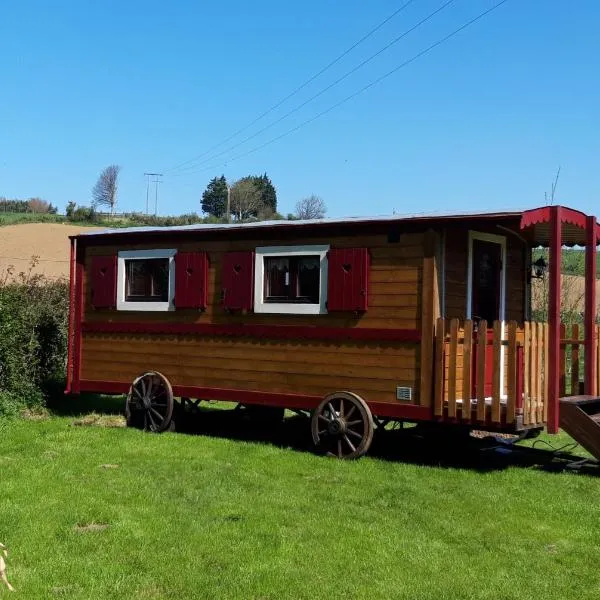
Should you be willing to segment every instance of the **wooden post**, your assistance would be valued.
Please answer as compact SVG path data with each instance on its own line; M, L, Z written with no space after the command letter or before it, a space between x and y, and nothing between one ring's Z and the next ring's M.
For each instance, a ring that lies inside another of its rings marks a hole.
M584 394L597 395L596 382L596 348L595 336L596 330L595 324L596 306L596 285L597 255L596 218L590 215L586 219L585 281L585 312L584 327L585 353Z
M494 321L493 326L493 360L492 383L492 400L491 419L493 423L499 424L501 421L501 408L500 403L502 382L500 377L501 371L502 328L502 321Z
M508 325L508 356L507 360L508 364L507 385L507 397L506 422L509 424L515 421L516 398L517 382L517 332L517 325L516 321L510 321Z
M420 390L419 405L431 407L434 388L434 348L435 322L437 317L436 308L439 304L436 296L438 292L437 288L436 259L437 237L434 231L430 230L425 233L424 244L424 252L421 293L421 343Z
M560 347L560 309L561 283L560 278L562 237L561 224L561 206L552 206L550 210L549 294L549 305L548 309L549 319L549 380L548 417L547 428L549 433L557 433L559 428L559 369Z
M445 320L441 317L437 319L435 335L435 371L434 394L434 416L443 416L444 392L444 387L445 365L444 359L445 351Z
M452 319L450 323L450 340L449 349L448 372L448 418L452 419L456 418L457 365L458 343L458 333L459 323L458 319Z
M70 284L69 307L68 333L67 344L67 383L65 393L70 395L72 386L73 376L74 343L75 337L75 307L76 287L75 283L76 263L76 242L74 238L70 238Z
M478 323L478 329L476 357L477 405L477 421L484 423L486 420L486 397L485 393L486 371L486 358L487 336L487 322L483 320Z
M470 421L472 406L471 400L472 388L472 376L471 372L472 362L473 330L473 320L466 320L464 326L463 362L463 378L462 401L462 417L463 421Z

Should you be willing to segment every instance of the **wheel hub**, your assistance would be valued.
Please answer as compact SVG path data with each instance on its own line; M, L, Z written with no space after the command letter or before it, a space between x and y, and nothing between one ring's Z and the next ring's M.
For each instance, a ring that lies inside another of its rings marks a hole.
M330 421L328 428L328 432L332 435L342 435L346 433L346 423L344 419L339 417L337 417Z

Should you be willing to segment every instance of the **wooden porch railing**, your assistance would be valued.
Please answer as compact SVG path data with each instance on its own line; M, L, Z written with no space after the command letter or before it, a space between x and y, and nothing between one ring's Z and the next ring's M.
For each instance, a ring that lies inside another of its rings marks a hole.
M585 332L582 325L576 323L569 325L561 324L560 331L559 382L559 397L565 397L585 394L584 386L585 342ZM596 325L595 330L596 357L597 365L596 372L595 389L594 393L600 393L600 326Z
M512 424L519 418L528 426L542 424L547 420L548 392L546 372L548 357L548 325L544 323L526 323L520 328L516 322L494 322L489 330L486 321L480 322L438 319L436 325L436 345L434 396L434 414L440 418L465 423L503 426Z

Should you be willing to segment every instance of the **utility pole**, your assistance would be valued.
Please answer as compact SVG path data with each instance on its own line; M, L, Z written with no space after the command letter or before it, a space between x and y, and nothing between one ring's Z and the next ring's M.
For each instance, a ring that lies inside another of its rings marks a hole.
M147 177L146 200L146 209L145 213L149 215L149 195L150 181L150 177L162 177L162 174L156 173L143 173L145 174L143 175ZM153 183L157 184L159 180L155 180ZM156 212L156 201L155 199L155 214ZM155 197L157 195L156 191L155 193Z
M162 182L158 179L159 178L155 179L153 183L155 184L155 204L154 215L157 216L158 196L158 184Z

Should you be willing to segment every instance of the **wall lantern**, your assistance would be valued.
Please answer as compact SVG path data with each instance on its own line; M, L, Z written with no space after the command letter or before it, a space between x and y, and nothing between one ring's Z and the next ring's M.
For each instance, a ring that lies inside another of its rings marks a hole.
M532 263L532 269L531 278L543 279L546 275L548 270L548 265L543 257L539 257L536 261Z

